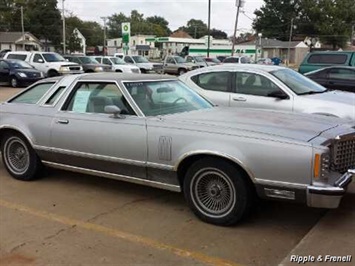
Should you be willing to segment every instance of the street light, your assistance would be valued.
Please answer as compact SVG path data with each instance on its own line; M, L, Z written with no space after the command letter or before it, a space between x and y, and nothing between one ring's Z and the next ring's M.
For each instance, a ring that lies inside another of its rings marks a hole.
M255 46L255 62L257 62L258 54L258 45L260 48L261 49L262 33L258 33L257 35L258 39L256 39ZM258 44L259 41L259 45Z

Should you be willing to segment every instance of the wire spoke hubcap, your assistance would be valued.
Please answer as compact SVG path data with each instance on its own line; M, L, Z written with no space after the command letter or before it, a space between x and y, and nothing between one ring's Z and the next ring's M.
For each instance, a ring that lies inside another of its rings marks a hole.
M5 156L8 167L15 173L18 174L22 174L27 171L30 162L29 153L29 152L25 144L20 140L16 138L11 138L13 139L9 139L5 145Z
M196 204L197 208L201 211L206 215L211 216L217 216L219 217L227 215L232 209L235 204L236 199L234 186L232 182L228 176L220 170L210 168L212 169L203 169L196 173L194 177L194 182L192 182L193 190L194 191L192 199Z

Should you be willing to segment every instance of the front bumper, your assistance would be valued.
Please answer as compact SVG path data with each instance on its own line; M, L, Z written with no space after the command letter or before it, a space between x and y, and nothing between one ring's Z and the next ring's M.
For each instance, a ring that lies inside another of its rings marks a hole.
M352 182L352 180L355 176L355 169L350 169L336 181L333 186L329 187L311 186L307 186L307 205L311 207L322 208L337 208L339 205L342 198L346 191L347 186Z

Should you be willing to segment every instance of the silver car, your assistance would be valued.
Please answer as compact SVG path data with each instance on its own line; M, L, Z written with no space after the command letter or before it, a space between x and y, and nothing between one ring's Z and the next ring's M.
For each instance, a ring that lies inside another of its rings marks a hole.
M183 193L195 214L204 221L220 225L235 224L251 210L254 195L268 199L276 199L302 203L312 207L336 208L355 174L355 124L334 118L282 112L216 107L178 80L169 76L132 74L100 73L50 78L37 83L0 105L0 139L2 158L7 171L16 179L27 181L40 177L42 168L46 166L126 181Z
M220 106L225 106L243 108L256 108L280 110L338 117L355 121L355 93L336 91L329 91L325 88L291 69L278 66L272 66L245 64L227 64L199 69L187 73L179 78L190 87Z

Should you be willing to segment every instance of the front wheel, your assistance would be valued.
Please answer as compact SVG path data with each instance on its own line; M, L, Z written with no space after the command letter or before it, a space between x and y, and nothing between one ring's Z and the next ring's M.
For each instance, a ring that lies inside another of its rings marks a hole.
M13 75L10 79L10 83L13 88L17 88L19 84L18 85L18 81L16 77L14 76Z
M26 139L22 136L16 133L11 134L7 133L1 140L1 148L2 158L5 166L8 172L16 179L26 181L30 181L36 179L41 171L42 165L39 158L35 152Z
M184 182L184 195L190 207L197 216L202 220L206 222L218 225L231 225L236 223L246 216L251 208L252 204L252 190L245 176L240 170L230 163L220 159L215 159L210 158L206 159L202 159L196 162L188 169Z

